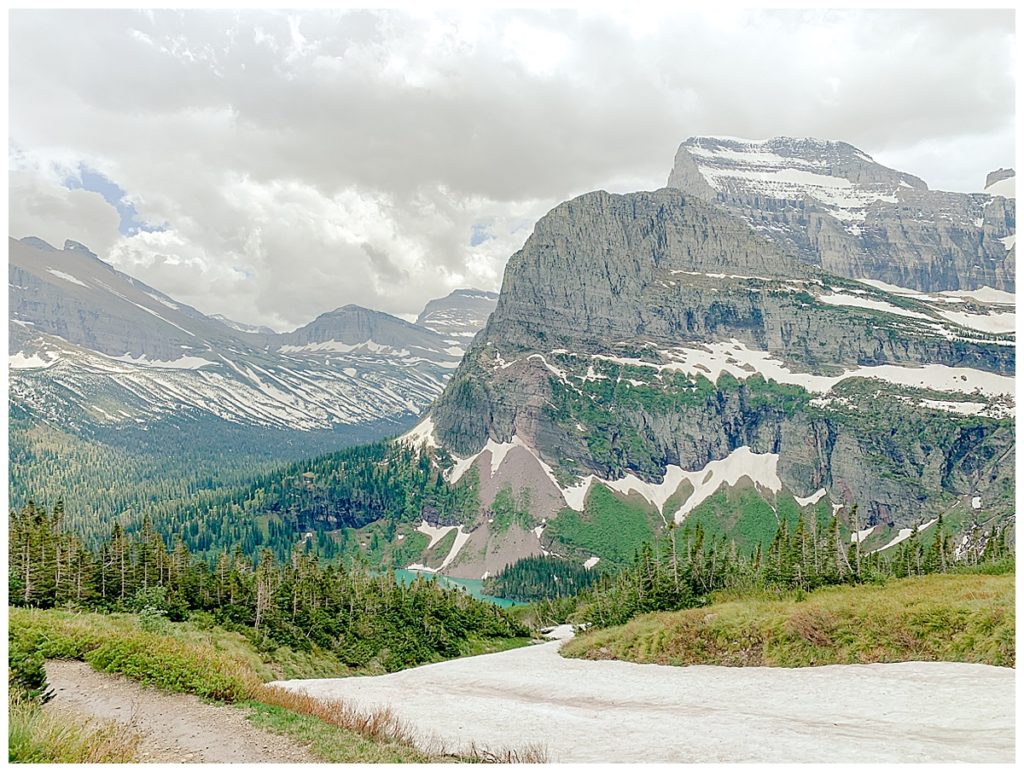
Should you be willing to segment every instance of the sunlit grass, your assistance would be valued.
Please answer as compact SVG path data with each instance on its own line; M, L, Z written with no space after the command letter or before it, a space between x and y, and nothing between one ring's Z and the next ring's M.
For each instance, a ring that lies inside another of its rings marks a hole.
M640 616L624 625L582 634L562 648L565 656L680 665L703 664L795 667L813 665L913 661L969 662L1011 667L1015 664L1014 574L1002 575L935 575L890 581L884 585L825 588L809 594L804 599L760 597L724 600L702 608Z

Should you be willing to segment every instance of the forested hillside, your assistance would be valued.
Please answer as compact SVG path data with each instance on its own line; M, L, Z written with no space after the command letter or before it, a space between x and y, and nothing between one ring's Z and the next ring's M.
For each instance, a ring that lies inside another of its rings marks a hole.
M182 619L195 612L208 612L222 626L243 631L255 641L288 646L300 651L316 647L332 652L344 664L355 667L372 665L389 670L462 654L473 638L514 638L528 633L500 608L424 580L402 585L390 574L375 576L339 565L322 565L318 559L297 550L283 563L267 548L253 561L239 549L221 551L212 565L193 556L181 538L170 547L147 521L138 533L128 534L116 524L109 538L94 551L65 529L62 503L48 510L29 505L11 513L9 544L9 602L13 605L46 608L65 605L102 610L131 610L150 618Z

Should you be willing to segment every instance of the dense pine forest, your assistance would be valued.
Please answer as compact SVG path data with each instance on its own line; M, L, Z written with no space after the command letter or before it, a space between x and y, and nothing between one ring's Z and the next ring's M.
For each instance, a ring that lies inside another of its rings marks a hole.
M62 429L13 407L9 416L9 488L12 507L21 508L31 499L38 505L52 506L59 498L68 503L67 522L90 546L96 546L109 535L110 522L118 521L129 531L138 530L147 517L168 540L180 533L194 552L241 544L249 557L256 557L263 546L271 546L280 559L284 559L295 539L290 529L269 533L267 528L235 517L233 522L221 520L220 513L237 514L259 489L252 481L274 478L278 471L295 460L319 453L331 458L339 449L368 442L383 433L400 429L390 423L378 423L331 432L312 432L301 445L290 432L268 429L258 432L243 430L226 421L195 420L187 431L173 426L120 426L113 431ZM195 522L183 523L182 512Z
M521 637L529 632L498 607L422 579L408 584L398 583L390 573L378 576L336 564L323 565L318 558L296 549L283 563L267 548L253 561L240 548L220 552L212 564L193 555L180 537L170 547L148 520L137 533L128 534L119 524L99 547L93 550L66 529L63 503L48 510L30 503L10 515L9 552L9 601L12 605L45 608L61 606L108 611L132 611L144 618L179 620L196 613L209 613L220 626L241 631L262 646L285 645L299 651L317 647L331 652L352 668L372 665L389 671L461 654L470 639Z
M30 500L52 506L59 497L69 504L64 520L90 549L97 549L109 535L110 523L118 521L127 534L140 535L146 521L169 543L179 538L190 552L213 562L221 552L238 549L251 560L257 560L264 549L270 549L278 561L286 561L301 540L306 551L328 561L352 558L358 551L349 542L351 531L378 520L393 530L395 524L427 517L433 524L469 523L477 509L476 475L470 472L455 486L447 485L437 465L451 464L445 454L429 458L392 441L359 445L306 460L284 464L225 450L216 463L215 475L210 462L204 462L206 450L183 448L181 455L166 458L160 472L155 474L146 456L114 452L104 444L87 442L41 426L11 443L12 505L21 508ZM46 477L51 474L69 485L65 496ZM42 497L30 496L32 483L48 493ZM111 482L110 467L124 471Z
M553 556L535 556L518 560L495 576L483 580L483 591L490 595L525 602L568 597L577 594L597 582L598 574L576 563Z

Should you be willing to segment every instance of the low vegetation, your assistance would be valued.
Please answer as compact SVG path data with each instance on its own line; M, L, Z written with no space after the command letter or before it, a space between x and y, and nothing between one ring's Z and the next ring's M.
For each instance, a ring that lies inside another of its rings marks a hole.
M1015 666L1015 637L1014 576L1011 563L1005 566L1011 573L931 575L851 587L831 587L774 598L768 593L745 597L733 592L718 595L719 600L706 607L639 616L624 625L587 632L565 645L561 651L566 656L676 665L710 664L733 666L798 666L911 661L945 661L981 663L1007 667Z
M38 700L31 699L18 689L12 689L9 696L8 731L9 761L21 763L129 763L135 760L140 738L130 727L114 722L94 722L44 710Z
M569 508L562 509L557 516L546 525L545 536L581 555L598 555L607 562L620 566L628 564L642 545L651 541L654 535L653 514L648 505L638 503L635 499L625 500L603 486L597 485L592 488L586 499L584 513L579 513Z
M165 623L154 631L137 615L11 608L9 626L10 649L9 680L12 695L17 695L10 704L11 761L130 761L134 746L117 725L90 726L69 724L65 743L49 743L66 755L43 758L46 737L56 737L52 719L39 707L47 696L43 662L55 658L83 660L99 671L120 674L154 687L237 705L246 711L254 725L293 737L325 761L350 762L420 763L459 760L487 760L485 752L462 749L457 757L443 749L424 750L413 743L411 735L388 709L361 713L340 702L319 700L267 685L264 681L293 666L293 652L278 649L276 655L258 651L244 635L214 627L208 628L192 623Z

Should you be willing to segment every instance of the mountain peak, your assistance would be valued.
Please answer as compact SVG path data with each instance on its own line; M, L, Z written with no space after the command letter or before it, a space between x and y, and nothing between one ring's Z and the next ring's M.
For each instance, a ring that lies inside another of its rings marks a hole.
M82 253L99 260L98 256L87 247L79 242L70 239L66 239L64 244L63 251L72 251Z
M454 289L447 297L430 300L420 313L416 321L417 325L452 339L468 339L474 337L477 331L482 328L496 306L498 298L497 293L469 288Z
M990 195L997 196L1002 196L1006 198L1015 198L1015 171L1011 168L1001 168L991 172L987 175L984 192Z
M892 194L899 187L927 190L927 185L917 177L882 166L862 150L847 142L810 137L796 138L783 136L754 140L731 137L691 136L681 144L676 157L676 167L669 179L669 186L686 188L676 182L686 182L686 173L696 171L711 190L729 193L771 194L776 197L816 198L825 203L838 202L840 206L850 198L866 198L856 193L870 187ZM696 167L684 169L680 166Z
M60 250L55 247L41 238L34 236L30 236L19 239L21 243L46 252L56 252Z
M925 182L912 175L884 166L853 145L844 141L786 137L753 140L730 137L691 136L679 146L667 186L721 205L799 259L848 278L869 278L923 291L991 287L1011 292L1014 285L1012 259L1007 260L1006 238L1012 234L1013 213L1005 205L986 208L984 197L930 190ZM986 194L1013 199L1012 170L999 170L990 176Z

